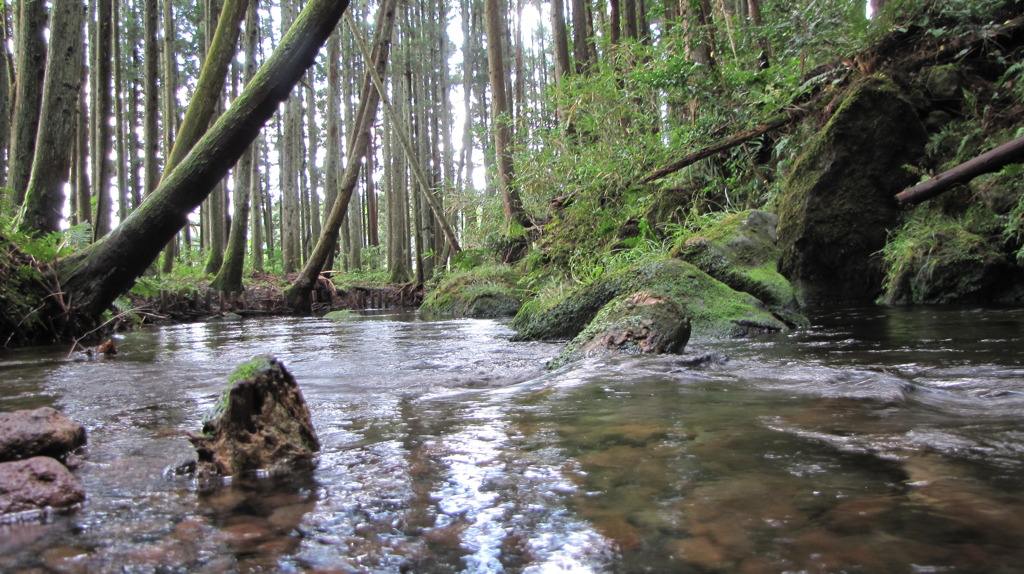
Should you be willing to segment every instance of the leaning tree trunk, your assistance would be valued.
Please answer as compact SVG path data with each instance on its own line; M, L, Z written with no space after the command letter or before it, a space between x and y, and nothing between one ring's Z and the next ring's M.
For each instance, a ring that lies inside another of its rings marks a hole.
M83 39L84 7L80 0L53 0L51 26L62 33L52 35L45 73L42 106L34 160L25 200L25 210L20 229L39 235L58 231L63 217L62 211L65 199L64 186L68 182L74 146L78 98L81 82Z
M367 70L362 86L353 142L350 148L345 171L340 186L339 193L323 226L322 232L316 246L299 275L285 293L286 304L291 310L310 311L312 289L326 262L337 246L340 230L361 171L363 159L369 144L371 129L375 121L381 95L372 82L373 70L380 76L385 72L389 56L396 11L396 0L385 0L380 6L376 24L376 40L371 58L367 63Z
M252 192L254 159L255 151L254 146L250 145L239 162L236 172L236 181L232 196L233 212L226 250L222 264L210 287L221 292L238 293L244 290L242 283L250 207L250 197ZM244 39L245 62L243 70L243 79L246 84L250 82L255 72L258 23L258 0L250 0L246 20L246 33Z
M162 249L188 222L188 216L209 194L256 138L262 128L314 60L348 5L347 0L310 0L271 56L240 95L172 172L167 173L158 187L143 204L103 240L76 254L56 262L56 273L63 288L65 302L81 328L93 324L117 297L127 291L156 259Z

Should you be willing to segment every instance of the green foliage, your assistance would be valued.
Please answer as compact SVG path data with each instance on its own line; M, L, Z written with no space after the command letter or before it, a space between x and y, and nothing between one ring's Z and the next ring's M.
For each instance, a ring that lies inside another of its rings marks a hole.
M896 232L881 252L886 268L886 280L884 285L887 299L894 302L912 301L925 303L928 291L934 291L930 284L938 279L935 275L940 269L957 267L963 269L970 265L983 267L1000 258L993 239L999 236L1000 221L983 206L976 205L960 216L949 215L936 208L915 210L904 225ZM943 297L957 297L959 293L942 293Z

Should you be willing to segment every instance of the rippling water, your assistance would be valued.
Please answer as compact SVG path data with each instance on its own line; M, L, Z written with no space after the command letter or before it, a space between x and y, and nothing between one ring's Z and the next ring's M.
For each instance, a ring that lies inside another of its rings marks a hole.
M0 411L53 405L88 427L89 445L76 470L90 496L81 511L46 522L0 526L0 571L109 572L745 572L1019 572L1024 553L1024 310L875 308L822 314L804 331L736 341L692 343L684 356L582 362L550 373L543 366L560 348L548 343L509 343L510 329L487 320L428 321L416 315L376 314L339 322L305 319L228 321L141 330L119 338L119 355L106 361L67 360L66 349L32 349L0 354ZM296 377L308 401L323 448L316 471L209 487L163 472L193 456L183 431L197 430L234 366L264 352L277 356Z

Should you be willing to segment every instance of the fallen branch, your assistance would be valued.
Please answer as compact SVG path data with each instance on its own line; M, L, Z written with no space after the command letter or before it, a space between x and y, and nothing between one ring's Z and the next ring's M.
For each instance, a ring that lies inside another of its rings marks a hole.
M995 148L961 164L930 179L905 190L895 196L900 203L906 205L913 205L934 197L959 184L966 183L980 175L996 171L1007 165L1024 160L1024 135Z

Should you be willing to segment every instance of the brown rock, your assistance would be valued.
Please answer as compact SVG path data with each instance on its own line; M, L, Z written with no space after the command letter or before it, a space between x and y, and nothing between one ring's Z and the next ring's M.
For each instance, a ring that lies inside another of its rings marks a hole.
M309 463L319 449L319 442L312 425L310 413L294 378L274 357L262 356L238 367L229 379L230 384L216 407L204 417L203 431L201 435L191 434L190 439L198 453L198 472L200 476L231 476L258 470L274 471L287 470L299 463Z
M84 427L49 407L42 407L34 410L25 410L8 413L0 413L0 461L20 460L36 456L62 457L74 449L86 443L86 433Z
M26 460L0 463L0 514L44 509L45 507L64 508L85 500L85 493L77 478L57 460L47 457L35 457Z

